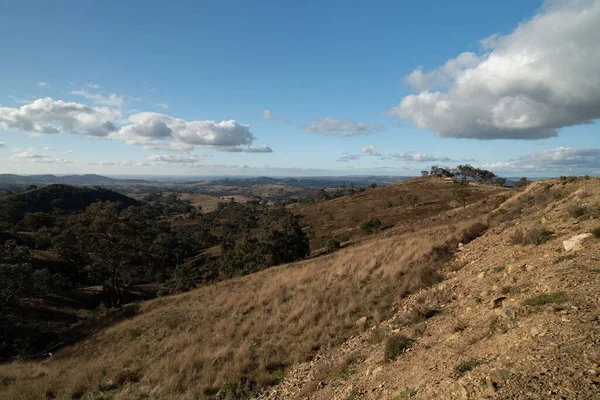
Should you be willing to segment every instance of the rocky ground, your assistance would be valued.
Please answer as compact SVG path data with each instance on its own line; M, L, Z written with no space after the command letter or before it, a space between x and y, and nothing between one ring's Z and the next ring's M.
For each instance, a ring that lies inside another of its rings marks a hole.
M377 326L370 326L370 315L360 319L356 323L364 327L364 331L339 346L324 350L313 360L294 367L280 384L260 394L260 399L600 399L600 240L588 233L600 225L600 179L581 179L576 181L549 181L535 183L502 205L500 213L490 217L490 229L481 237L456 249L455 258L445 269L446 281L399 301L394 317ZM540 244L514 244L532 232L540 237ZM390 347L394 338L401 338L395 352Z

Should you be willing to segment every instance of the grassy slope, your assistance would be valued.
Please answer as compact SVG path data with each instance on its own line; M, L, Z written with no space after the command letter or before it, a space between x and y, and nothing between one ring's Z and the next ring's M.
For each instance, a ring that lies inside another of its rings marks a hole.
M453 193L453 189L457 185L430 178L418 178L372 189L352 196L346 196L321 203L308 205L296 204L290 206L290 210L296 214L301 216L303 225L309 234L311 241L311 249L318 250L323 248L328 237L336 237L344 241L349 241L353 242L361 239L362 235L359 226L361 222L373 217L380 218L383 228L396 227L404 231L414 229L424 221L439 222L439 216L449 210L458 207L458 203ZM468 186L471 193L467 205L480 201L493 194L503 192L508 194L509 190L487 185L473 183ZM411 197L418 196L417 202L411 202Z
M123 398L191 398L213 397L220 391L235 398L243 397L262 387L278 382L293 363L310 359L318 352L341 343L358 331L355 321L364 315L374 324L389 317L402 297L437 281L436 269L442 260L439 254L431 255L431 248L451 241L455 244L463 231L495 207L506 194L499 188L480 188L487 197L468 207L450 209L447 184L436 181L415 180L391 186L389 191L395 191L404 184L407 191L427 190L433 202L395 211L402 215L402 224L332 255L270 269L248 276L204 287L185 294L149 301L141 305L137 316L98 333L86 341L64 349L44 362L14 363L0 367L0 387L4 398L40 398L48 392L60 399L81 396L88 398L118 397ZM364 207L364 201L358 196L356 210ZM387 188L374 190L383 198ZM408 218L412 211L418 218ZM323 202L314 207L328 206Z
M331 400L362 399L598 399L600 339L598 333L600 294L600 239L592 237L586 240L581 250L569 253L563 249L563 241L600 227L600 178L572 182L556 181L536 182L506 201L491 217L492 227L481 237L462 247L444 271L445 281L401 300L392 318L353 337L343 345L322 352L318 360L292 368L283 382L260 395L260 400L291 399ZM411 338L409 351L398 354L396 361L385 361L384 352L388 338L401 333ZM533 232L541 228L554 232L547 241L539 245L514 243L513 237L516 231ZM505 310L510 310L511 318L506 318Z

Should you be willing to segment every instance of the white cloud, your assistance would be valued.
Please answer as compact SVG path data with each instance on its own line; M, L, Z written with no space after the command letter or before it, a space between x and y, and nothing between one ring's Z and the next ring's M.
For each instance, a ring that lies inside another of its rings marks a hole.
M57 151L57 148L48 146L46 147L44 147L43 150L48 151Z
M6 144L4 142L0 142L0 148L7 148Z
M350 119L338 120L328 117L318 119L312 123L303 126L304 130L310 133L319 133L334 136L347 136L366 135L381 131L384 127L380 125L373 125L361 124Z
M100 87L100 85L93 83L89 83L88 82L87 87L94 89L99 89Z
M541 152L529 154L506 162L498 162L485 164L481 167L493 170L506 171L554 171L561 172L574 171L584 169L591 169L600 168L600 148L590 148L558 147L558 148L547 150Z
M339 162L348 162L360 159L362 155L358 154L352 154L350 155L344 155L340 157L335 161Z
M106 108L92 108L79 103L65 102L61 100L54 101L50 98L42 98L18 108L0 107L0 129L20 131L36 134L45 134L68 133L81 134L91 136L104 137L117 129L112 121L120 117L120 112Z
M189 152L193 150L194 146L184 143L178 142L174 142L176 143L171 143L169 146L169 150L179 152Z
M252 147L254 146L244 147L224 147L219 149L219 151L228 152L236 152L236 153L240 152L255 153L270 153L274 151L268 146L264 145L260 146Z
M381 156L381 155L376 149L374 145L373 145L362 146L361 151L362 153L367 155L370 156Z
M34 162L38 163L49 164L62 165L69 164L73 163L69 160L68 160L61 158L55 158L45 157L43 158L34 160Z
M207 155L201 154L200 155L194 154L185 155L179 154L166 154L164 155L156 155L148 156L146 160L150 161L163 163L176 164L193 164L203 159Z
M70 150L66 150L66 153L71 154L75 151L68 149Z
M392 158L403 161L416 162L429 162L436 161L447 162L452 161L449 157L438 157L425 153L416 153L406 152L404 153L398 153L392 154Z
M208 120L196 120L188 121L159 113L147 112L139 112L131 115L123 122L120 110L104 107L92 107L78 103L42 98L18 108L0 107L0 129L19 131L34 134L48 134L69 133L123 140L129 145L141 145L150 150L165 149L184 152L189 151L195 146L202 146L220 149L239 147L242 151L252 153L262 153L273 152L269 146L252 147L255 137L249 126L238 123L234 120L217 122Z
M559 128L588 123L600 117L600 29L600 1L588 0L548 1L544 8L531 19L522 23L511 33L505 36L493 35L481 41L488 52L479 56L472 53L464 53L449 61L441 68L428 72L419 67L404 79L420 93L408 95L389 113L412 121L417 127L432 130L437 136L484 139L536 139L557 136ZM446 90L434 90L441 85Z
M249 125L242 125L233 120L219 122L211 121L187 121L158 113L146 112L130 115L127 121L129 125L124 126L117 132L113 136L143 143L145 138L153 140L171 138L188 145L227 147L249 145L255 140L254 136L250 131Z
M11 156L11 158L16 159L31 160L38 159L49 158L48 156L37 153L36 153L34 149L29 149L27 150L22 152L16 153Z
M242 151L252 153L270 153L274 151L268 146L264 145L261 146L255 146L257 147L250 146Z
M404 82L410 85L417 90L427 90L442 86L448 86L458 74L470 68L476 67L480 63L480 58L472 52L466 52L453 59L448 60L443 67L436 70L428 72L424 72L421 66L416 69L404 78Z
M169 108L169 104L165 103L157 103L157 106L164 110L168 110Z
M265 120L279 120L279 117L273 114L269 109L265 109L262 114L262 118Z
M89 160L85 162L87 163L86 164L94 166L111 167L126 167L131 166L134 164L132 162L127 160L123 161L95 161Z
M114 93L107 96L102 95L98 93L90 93L84 90L74 90L69 92L69 94L83 97L91 101L95 104L114 107L122 107L125 101L123 96L118 96Z
M43 81L39 81L37 84L38 87L47 87L49 85L48 82Z

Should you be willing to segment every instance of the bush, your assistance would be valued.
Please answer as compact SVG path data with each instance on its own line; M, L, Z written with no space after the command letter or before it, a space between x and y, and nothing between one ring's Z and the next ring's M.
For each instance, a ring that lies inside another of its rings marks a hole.
M327 253L331 253L336 251L340 249L341 248L341 244L340 243L337 239L333 238L329 238L326 243L325 248L325 252Z
M517 228L510 237L511 244L530 245L528 244L540 245L546 242L550 239L554 232L548 230L541 227L534 227L524 232L521 228Z
M377 218L374 217L364 221L360 224L360 229L366 234L372 234L379 230L381 226L381 221Z
M479 237L488 229L488 225L478 222L470 226L462 233L461 241L464 245Z
M405 335L397 334L388 338L385 349L384 356L386 361L392 361L396 360L401 353L408 348L412 340Z
M591 230L591 232L595 237L600 239L600 226L597 227Z
M587 214L587 208L583 206L575 205L568 207L568 212L571 217L575 218L579 218Z
M453 374L455 378L457 378L461 376L467 372L474 370L476 367L484 363L484 360L472 359L470 360L464 361L459 364L455 367L454 374Z
M556 303L560 303L565 302L567 298L565 293L561 292L556 292L554 293L544 293L530 298L523 301L523 305L528 306L535 307L539 307L548 304Z

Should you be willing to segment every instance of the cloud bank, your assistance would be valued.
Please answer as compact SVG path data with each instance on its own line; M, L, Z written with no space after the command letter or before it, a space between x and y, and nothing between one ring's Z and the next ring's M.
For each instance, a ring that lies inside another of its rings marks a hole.
M505 162L500 162L484 164L484 168L494 169L502 171L552 171L568 173L569 171L583 169L600 169L600 148L566 147L558 147L558 148L547 150L541 152L530 154Z
M140 112L130 115L124 119L120 110L108 107L92 107L79 103L43 98L26 104L19 108L0 107L0 129L25 132L32 134L53 134L66 133L122 140L131 145L142 145L149 151L168 147L169 150L186 152L192 150L194 146L202 146L254 153L268 153L273 151L269 146L252 147L255 137L250 130L250 126L241 124L233 120L217 122L208 120L186 120L169 116L161 113L147 112Z
M481 41L487 52L483 54L463 53L448 61L440 68L430 71L418 67L403 80L419 93L405 96L398 106L388 112L393 115L410 120L418 127L431 130L439 137L487 139L537 139L557 136L559 128L590 123L600 116L600 2L592 0L548 1L541 11L531 19L522 23L511 33L504 36L494 35Z

